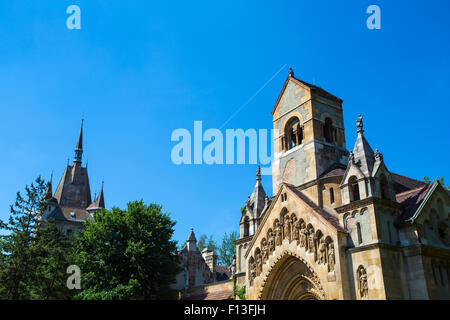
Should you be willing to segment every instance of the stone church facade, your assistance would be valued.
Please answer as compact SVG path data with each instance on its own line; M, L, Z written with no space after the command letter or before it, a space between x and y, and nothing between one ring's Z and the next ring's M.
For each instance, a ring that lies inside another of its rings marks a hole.
M283 299L450 299L450 193L437 182L426 183L391 172L381 153L370 146L364 135L363 119L360 115L356 122L357 139L351 152L346 149L342 104L342 100L320 88L295 78L292 68L272 111L275 132L274 139L275 156L272 163L273 197L269 200L262 186L260 173L258 168L256 185L246 204L240 220L240 238L236 242L236 273L238 286L246 285L246 299Z

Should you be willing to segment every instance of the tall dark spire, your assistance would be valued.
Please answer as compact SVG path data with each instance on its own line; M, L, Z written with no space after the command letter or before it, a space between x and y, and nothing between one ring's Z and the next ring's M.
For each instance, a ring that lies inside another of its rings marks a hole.
M82 163L83 145L83 126L84 118L82 118L81 125L81 127L77 143L75 150L75 153L74 162Z

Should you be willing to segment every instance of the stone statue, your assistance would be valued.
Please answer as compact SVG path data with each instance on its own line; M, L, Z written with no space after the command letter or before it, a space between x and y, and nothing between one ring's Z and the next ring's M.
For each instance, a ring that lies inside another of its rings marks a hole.
M314 244L314 231L312 228L309 230L308 239L308 251L310 252L314 252L315 247Z
M363 121L362 116L360 113L356 122L357 129L357 133L361 133L364 132L363 127Z
M334 246L332 242L331 241L328 245L328 271L330 272L334 270L335 264L335 257Z
M376 149L374 155L375 159L378 161L384 160L383 159L383 155L380 153L379 153L378 149Z
M284 239L286 239L290 240L290 219L288 215L285 215L284 220Z
M256 277L256 265L253 259L252 261L251 259L250 264L250 275L249 279L251 283Z
M264 265L266 261L267 261L269 256L268 249L267 240L264 238L262 241L261 245L262 247L262 264Z
M295 217L294 215L292 224L293 226L293 237L292 235L293 240L299 240L299 232L300 224L297 220L296 215Z
M319 251L319 263L324 264L326 264L327 256L326 251L326 247L325 240L323 238L320 240Z
M261 255L260 251L257 255L256 253L256 276L259 276L262 270L262 262Z
M281 245L282 241L282 234L280 225L278 219L275 223L275 245L277 246Z
M313 247L314 257L314 261L317 261L318 259L318 252L319 242L319 238L317 233L316 233L314 234L313 235Z
M367 274L367 273L364 267L361 266L358 270L359 278L359 289L361 298L364 298L368 296Z
M300 227L300 246L303 247L307 247L307 242L308 234L305 223L303 222Z
M269 241L268 239L269 255L270 255L274 252L275 248L275 242L274 235L272 230L269 230L268 237Z

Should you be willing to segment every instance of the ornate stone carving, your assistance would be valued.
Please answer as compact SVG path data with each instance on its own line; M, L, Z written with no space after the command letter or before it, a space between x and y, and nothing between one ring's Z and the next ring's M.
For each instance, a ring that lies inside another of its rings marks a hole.
M267 260L268 260L269 252L267 241L264 237L261 243L262 249L262 264L264 265Z
M258 251L255 255L256 265L256 276L259 276L261 274L262 268L262 260L261 253L258 249Z
M278 220L275 221L275 227L274 225L275 231L275 245L277 246L281 245L282 241L282 233L280 224Z
M249 263L250 274L249 272L249 280L251 284L254 281L252 280L256 278L256 265L252 256Z
M268 233L268 245L269 255L270 255L274 252L275 248L275 237L273 231L270 229Z
M308 240L308 250L311 254L312 253L315 251L314 238L314 229L312 228L309 229Z
M328 245L328 271L330 272L334 271L335 263L335 258L334 245L331 241Z
M288 215L286 214L284 217L284 233L283 238L286 239L290 240L290 219Z
M362 298L367 298L368 296L368 290L367 273L365 268L362 265L358 267L357 273L358 283L358 287L361 299Z
M327 262L326 244L324 239L323 238L320 240L319 249L319 263L322 264L326 264Z
M298 220L297 222L297 218L294 214L292 217L292 240L299 240L299 231L300 225Z
M303 247L307 247L307 244L308 232L306 228L306 224L303 222L302 221L300 228L300 246Z

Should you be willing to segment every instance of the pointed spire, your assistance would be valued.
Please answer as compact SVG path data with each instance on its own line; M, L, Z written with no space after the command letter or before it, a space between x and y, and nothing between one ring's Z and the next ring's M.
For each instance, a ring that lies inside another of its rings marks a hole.
M74 162L82 163L83 143L83 129L84 117L83 117L81 122L81 126L79 135L77 143L75 150L75 153Z
M354 146L353 152L350 153L349 162L353 163L359 166L362 172L367 176L371 176L372 170L374 166L375 160L375 154L363 134L364 130L363 129L363 122L362 117L360 114L356 122L358 136Z
M256 181L261 181L261 169L259 165L257 166L256 177Z
M50 180L47 185L46 192L45 190L44 200L50 201L51 200L53 195L52 188L52 181Z
M196 244L197 241L195 236L193 228L191 228L191 231L188 237L186 246L188 251L198 251L198 248Z
M266 194L262 185L261 180L261 170L260 166L257 167L256 176L256 183L252 193L246 203L247 210L251 210L253 213L255 217L260 217L259 216L262 212L266 202L265 197L266 199Z

